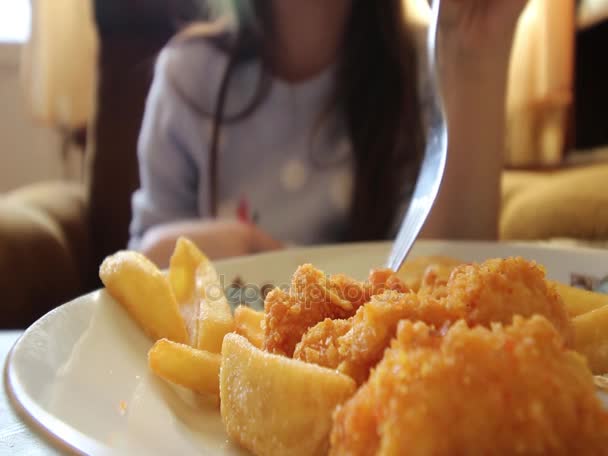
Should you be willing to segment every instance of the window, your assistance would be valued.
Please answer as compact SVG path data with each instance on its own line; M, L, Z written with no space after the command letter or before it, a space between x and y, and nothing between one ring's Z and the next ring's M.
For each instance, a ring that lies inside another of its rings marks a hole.
M26 41L29 36L31 17L31 9L30 0L0 0L0 42L20 43Z

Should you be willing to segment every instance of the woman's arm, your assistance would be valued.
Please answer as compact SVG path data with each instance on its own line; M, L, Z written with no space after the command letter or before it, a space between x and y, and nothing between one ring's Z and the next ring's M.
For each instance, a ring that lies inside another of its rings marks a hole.
M445 105L449 134L448 156L442 185L433 209L421 234L426 237L457 239L461 238L482 239L496 239L498 234L498 222L501 194L501 174L504 158L506 94L509 58L516 22L527 0L489 0L482 2L471 0L443 0L440 18L438 44L440 85Z
M251 254L264 251L279 249L283 247L282 243L273 238L253 225L237 221L205 219L206 220L178 221L157 226L147 231L142 240L140 247L140 251L161 268L167 267L175 246L177 239L183 235L196 244L210 259L216 259Z

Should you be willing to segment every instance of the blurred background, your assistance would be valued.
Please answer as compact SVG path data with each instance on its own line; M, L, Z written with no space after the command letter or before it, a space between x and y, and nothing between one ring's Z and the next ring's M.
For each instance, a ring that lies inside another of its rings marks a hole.
M126 246L131 194L137 186L136 142L156 54L184 22L207 15L203 0L0 0L0 289L3 299L0 327L23 327L53 307L98 286L97 269L104 256ZM500 239L543 241L561 239L603 246L608 237L608 0L531 0L519 23L510 72L507 111L507 151L504 158L503 205L500 227ZM404 0L409 20L424 20L428 15L428 0Z

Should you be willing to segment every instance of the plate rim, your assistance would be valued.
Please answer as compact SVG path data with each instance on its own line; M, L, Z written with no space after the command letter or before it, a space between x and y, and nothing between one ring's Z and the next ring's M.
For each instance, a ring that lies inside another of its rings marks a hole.
M608 259L608 249L585 245L563 244L546 240L533 241L523 240L493 241L483 240L420 239L414 245L418 244L432 246L454 245L464 247L469 246L479 248L495 246L510 247L525 247L533 250L558 251L582 254L587 254L599 257L606 256ZM295 245L285 249L262 252L244 256L239 256L213 261L215 266L229 265L244 261L251 261L276 256L282 256L294 253L302 253L308 251L335 250L346 250L353 247L368 248L390 247L393 241L370 241L318 244L306 246Z
M12 346L3 365L3 377L4 389L10 406L31 431L39 436L53 448L64 453L80 455L95 454L106 454L109 448L102 446L94 439L86 435L47 412L28 396L16 382L14 368L14 357L19 346L37 326L65 307L78 305L79 303L104 289L101 288L80 296L57 307L46 313L25 329ZM559 244L543 241L492 241L470 240L425 240L416 241L417 243L432 246L452 245L478 247L500 246L505 247L524 247L536 250L589 254L595 257L608 257L608 250L584 245ZM375 241L371 242L358 242L334 244L321 244L306 246L295 246L285 249L213 261L216 267L230 266L243 261L250 261L307 252L308 251L347 250L352 247L365 248L389 248L392 241ZM63 437L58 434L57 428L64 430L71 438Z
M4 389L9 404L18 417L24 422L30 431L41 437L48 445L64 454L78 455L101 454L107 453L107 449L101 446L93 439L77 430L68 424L48 413L29 397L17 383L15 378L16 374L13 360L20 344L35 328L62 308L75 305L80 301L100 291L96 290L76 298L53 309L42 316L28 327L18 338L10 349L3 366L3 379ZM74 441L62 436L57 432L57 428L64 430L68 434L74 437Z

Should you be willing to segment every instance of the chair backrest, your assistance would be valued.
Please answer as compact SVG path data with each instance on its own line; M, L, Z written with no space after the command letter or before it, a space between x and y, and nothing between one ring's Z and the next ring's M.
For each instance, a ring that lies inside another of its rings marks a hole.
M187 2L172 0L95 0L95 15L100 41L96 98L96 109L89 128L87 142L87 155L85 175L88 193L90 230L93 250L91 268L88 274L91 289L98 285L98 266L106 255L125 248L128 240L128 228L131 217L131 195L139 184L136 148L146 98L153 74L153 67L156 55L176 31L175 8L179 7L179 13L193 14L193 9L184 8Z

